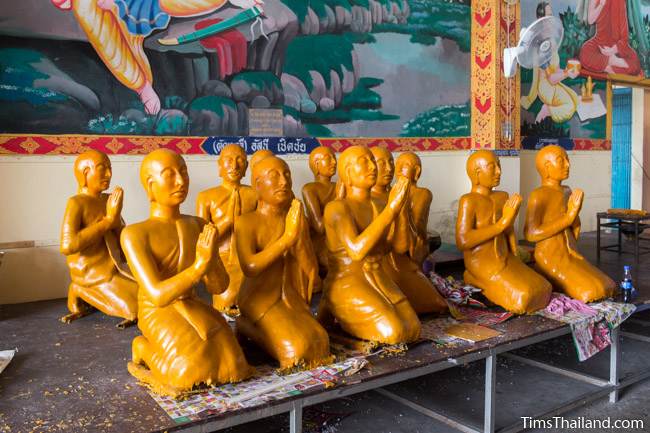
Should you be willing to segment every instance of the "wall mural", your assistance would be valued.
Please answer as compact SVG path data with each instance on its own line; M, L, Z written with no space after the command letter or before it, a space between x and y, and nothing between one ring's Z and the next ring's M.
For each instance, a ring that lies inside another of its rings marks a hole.
M607 122L606 79L624 76L650 76L650 46L649 42L650 26L650 0L552 0L524 3L522 9L522 26L527 26L539 17L550 15L559 16L564 26L564 39L558 54L549 64L535 70L522 69L522 136L526 136L522 147L534 148L547 142L556 142L570 148L576 145L576 140L600 142L607 147Z
M0 132L14 134L51 134L165 136L248 136L248 108L282 108L284 135L292 137L469 137L470 0L42 0L24 0L4 4L0 28Z

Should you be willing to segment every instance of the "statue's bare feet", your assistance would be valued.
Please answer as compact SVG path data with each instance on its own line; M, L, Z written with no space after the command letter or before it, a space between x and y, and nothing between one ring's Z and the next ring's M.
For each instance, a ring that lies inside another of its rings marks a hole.
M128 319L124 319L124 320L117 324L116 327L120 329L124 329L131 326L135 325L137 323L137 319L132 319L134 320Z
M97 0L97 5L100 9L107 10L112 10L115 4L115 0Z
M150 115L156 115L160 111L161 105L160 100L158 96L152 86L151 82L146 82L141 89L140 88L137 92L145 108L145 112Z
M81 318L88 315L92 313L93 311L92 309L88 309L86 310L85 310L68 314L60 318L60 321L64 323L71 323L71 322Z

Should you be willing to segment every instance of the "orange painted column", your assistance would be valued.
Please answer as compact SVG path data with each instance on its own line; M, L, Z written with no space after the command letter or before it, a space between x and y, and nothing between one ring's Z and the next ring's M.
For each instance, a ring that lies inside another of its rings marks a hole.
M505 0L472 0L471 47L471 121L472 149L520 149L520 80L519 71L513 78L504 78L502 60L504 48L516 45L520 29L520 4Z

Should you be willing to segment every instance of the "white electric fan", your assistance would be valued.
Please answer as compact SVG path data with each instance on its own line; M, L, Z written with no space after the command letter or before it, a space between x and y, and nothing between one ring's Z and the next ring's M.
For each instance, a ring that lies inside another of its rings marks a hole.
M553 53L557 52L562 42L564 31L562 23L560 19L554 16L547 16L534 21L528 28L522 28L520 35L520 40L517 46L505 49L503 58L504 74L507 78L515 75L517 63L523 67L530 69L541 66L550 61Z

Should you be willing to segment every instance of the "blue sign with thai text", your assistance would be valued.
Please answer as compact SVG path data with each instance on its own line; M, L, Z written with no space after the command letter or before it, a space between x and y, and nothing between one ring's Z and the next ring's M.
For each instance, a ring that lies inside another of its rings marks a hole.
M239 137L208 137L202 145L206 153L213 155L218 155L225 146L231 144L239 144L249 155L259 150L266 149L271 150L275 155L296 154L309 154L312 150L320 145L318 139L313 137L249 137L241 136Z

